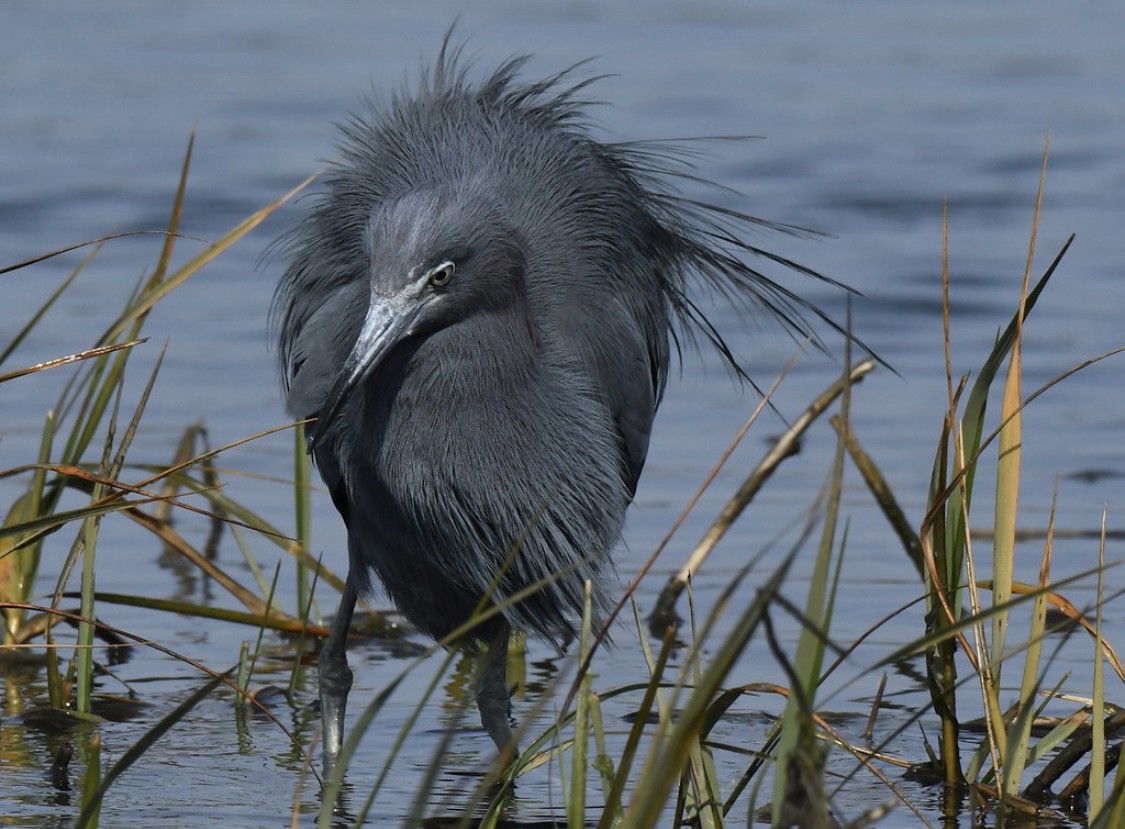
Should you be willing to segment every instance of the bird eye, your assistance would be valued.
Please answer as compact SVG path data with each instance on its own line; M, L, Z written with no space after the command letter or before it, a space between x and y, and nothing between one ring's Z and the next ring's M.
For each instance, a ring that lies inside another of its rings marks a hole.
M429 273L429 285L436 287L441 287L447 285L452 278L456 267L452 261L445 261L432 269Z

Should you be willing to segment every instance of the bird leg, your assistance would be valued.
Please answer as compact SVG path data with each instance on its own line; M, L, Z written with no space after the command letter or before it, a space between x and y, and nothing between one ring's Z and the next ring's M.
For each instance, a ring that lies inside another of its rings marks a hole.
M511 727L511 716L510 693L507 681L507 664L508 644L512 629L505 621L490 642L487 651L481 659L476 691L476 697L482 725L490 736L503 757L508 753L513 757L518 753Z
M321 708L324 775L326 780L330 778L342 747L346 704L353 677L346 660L346 644L356 601L356 593L349 580L345 587L330 633L322 648L318 663L319 692Z

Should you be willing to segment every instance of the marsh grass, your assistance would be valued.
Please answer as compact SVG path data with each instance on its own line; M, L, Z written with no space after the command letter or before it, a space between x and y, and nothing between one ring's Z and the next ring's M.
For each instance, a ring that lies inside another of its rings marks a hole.
M95 711L96 639L106 643L112 660L113 650L127 647L127 640L145 641L98 621L100 604L117 602L295 631L308 629L307 622L283 614L215 565L174 530L162 508L172 507L204 514L227 525L254 529L289 547L294 543L217 492L210 460L220 449L182 459L135 482L126 481L129 451L164 357L161 352L136 401L125 399L125 380L130 354L148 341L140 334L152 308L271 214L284 199L262 209L177 268L171 267L192 153L189 143L163 245L152 273L138 281L118 316L86 351L3 373L0 382L15 382L29 374L75 365L76 371L64 382L56 405L47 413L36 457L28 465L0 472L5 477L26 476L28 486L8 510L0 532L0 607L4 615L2 655L29 654L32 641L41 636L51 709L60 718L95 724L104 720ZM119 515L128 518L216 580L246 606L249 613L239 614L138 597L97 594L97 546L102 520ZM85 767L79 826L96 825L102 796L115 778L225 677L224 673L197 666L213 677L206 690L163 719L105 774L102 770L97 729L82 729L79 755ZM93 248L0 353L1 367L80 276L109 237L88 243ZM47 538L70 530L74 537L63 560L50 562L58 577L48 604L32 603L32 589L44 560ZM78 633L72 646L57 642L53 626L62 619L75 625ZM3 278L12 279L14 273L73 248L68 248L4 269ZM181 487L210 501L215 511L179 499ZM59 604L67 597L79 598L78 613L62 612ZM85 506L62 508L65 496L87 497ZM67 584L77 572L78 593L68 592ZM191 661L155 643L143 643L187 661ZM93 462L87 460L93 444L102 443ZM63 650L71 656L64 669L59 658Z
M443 732L402 816L404 825L421 825L437 806L453 816L440 825L507 827L514 787L538 774L556 780L563 799L557 822L577 827L729 826L760 818L777 826L870 825L892 808L911 811L919 825L992 812L997 826L1034 814L1070 820L1084 812L1097 829L1125 825L1125 776L1112 774L1125 717L1107 696L1104 664L1125 681L1125 673L1102 625L1106 563L1106 522L1084 573L1052 581L1055 511L1046 531L1035 584L1015 578L1024 411L1039 396L1102 354L1025 395L1022 374L1023 330L1070 242L1031 284L1039 209L1037 202L1022 287L1014 293L1015 314L975 374L955 377L951 355L949 240L942 246L948 410L940 422L925 517L915 529L877 468L879 448L865 449L849 420L850 402L873 361L852 362L848 342L840 378L815 400L754 468L661 594L646 621L630 587L618 610L632 619L633 636L616 647L638 649L648 676L623 686L603 682L605 621L583 614L581 635L543 695L521 707L520 756L498 758L461 791L437 790L455 728ZM370 814L431 699L468 681L455 645L471 628L503 608L487 607L445 641L418 650L414 658L359 710L332 778L319 781L312 742L290 735L255 682L255 669L270 634L293 643L286 703L298 707L306 645L325 634L315 596L342 589L342 580L309 554L312 477L300 423L293 426L292 537L236 501L215 456L262 435L212 449L200 424L187 425L168 465L135 463L129 452L160 368L160 356L136 399L126 399L125 377L132 353L152 348L143 331L150 309L261 222L290 195L264 208L178 267L172 266L191 155L189 145L161 252L150 275L140 279L115 321L82 352L29 367L4 367L111 237L99 241L0 352L0 384L20 381L30 373L55 372L62 390L25 465L0 473L27 482L0 526L0 605L5 619L0 657L34 659L46 676L51 716L70 722L83 787L76 826L96 826L106 798L129 785L121 776L221 686L238 693L237 728L245 732L247 710L264 712L304 758L292 783L295 825L305 789L321 784L319 826L360 825ZM708 607L697 607L691 583L714 547L807 430L838 403L834 459L795 543L770 570L756 555ZM848 517L842 510L843 480L855 468L919 574L918 594L850 644L832 636L834 608L847 566ZM893 663L923 655L929 700L872 745L884 687L867 713L867 743L847 737L823 711L843 690L828 691L828 679L870 639L918 601L926 605L926 628L860 672L884 672ZM198 669L202 681L111 763L102 757L99 708L108 702L96 689L98 641L109 650L152 647ZM243 610L97 591L99 531L110 520L130 522L232 596ZM235 625L254 631L219 670L105 622L117 605L184 614L210 624ZM412 673L433 670L379 768L348 771L356 750ZM1053 673L1051 610L1088 635L1094 683L1085 695ZM756 743L718 738L716 729L753 695L775 695L784 708ZM787 684L732 684L732 671L753 640L765 644ZM988 533L972 532L975 475L984 463L995 467L996 489ZM906 771L945 788L947 813L938 818L893 777ZM845 818L838 803L860 775L876 782L886 797ZM196 549L170 522L178 511L203 517L211 527L204 549ZM782 591L797 556L812 560L807 592L799 606ZM241 550L251 586L216 564L212 551L225 540ZM1094 605L1079 609L1062 591L1091 577L1099 590ZM249 539L277 546L293 564L265 569ZM774 630L782 617L800 626L796 649L787 654ZM627 704L634 713L624 730L607 722L605 704ZM56 586L46 602L34 602L33 586L40 571L52 573ZM894 757L888 747L903 734L916 734L917 752ZM967 698L985 711L979 730L958 715ZM278 607L278 580L293 578L293 607ZM471 694L455 699L456 719L471 716ZM73 642L55 635L60 620L77 625ZM0 270L9 280L41 259ZM1029 606L1027 629L1015 630L1012 619ZM1055 796L1052 789L1077 764L1084 765ZM512 676L520 675L520 647L512 647ZM940 725L934 750L926 737L934 720ZM80 600L77 613L59 606L70 597ZM65 774L71 742L56 761ZM990 404L999 409L998 426L986 417ZM668 549L674 527L648 565ZM757 409L767 406L783 372ZM1069 716L1045 716L1068 705Z

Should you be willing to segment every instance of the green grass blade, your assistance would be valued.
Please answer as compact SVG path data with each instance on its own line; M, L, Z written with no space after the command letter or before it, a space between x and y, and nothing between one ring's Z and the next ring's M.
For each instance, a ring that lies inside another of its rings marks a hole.
M592 690L593 674L586 669L578 679L578 692L576 696L573 739L570 788L566 795L566 815L569 829L584 829L586 820L586 780L590 729L589 698ZM585 584L585 594L579 640L579 662L584 664L592 646L591 582L587 580Z
M823 664L824 642L830 622L833 590L829 585L839 512L846 447L842 431L838 435L829 486L824 523L807 594L804 615L807 621L802 627L796 653L792 688L783 715L774 776L773 805L773 825L786 825L791 817L786 811L792 800L790 796L796 783L804 792L804 802L810 810L802 817L814 822L827 819L826 813L817 817L827 807L823 792L823 778L815 769L823 769L822 752L811 717ZM848 421L851 386L846 382L843 389L841 418L845 425ZM846 348L844 378L850 373L850 350ZM793 777L799 766L803 771L799 784Z
M673 785L678 781L692 743L696 739L706 719L708 707L740 654L764 617L787 572L792 559L788 557L759 589L754 599L736 622L727 638L719 646L699 685L693 691L659 750L650 755L621 824L626 829L655 826Z
M976 462L984 432L988 396L994 379L1012 347L1023 321L1031 311L1075 238L1073 233L1063 245L1046 271L1031 290L1026 294L1026 298L998 339L982 366L966 400L961 422L963 456L966 460L964 476L965 507L971 506L972 487L975 478ZM948 500L949 514L947 518L947 544L960 544L966 532L967 522L960 499L954 498Z
M1099 569L1097 582L1096 612L1093 673L1092 704L1091 714L1093 737L1091 756L1089 786L1089 814L1093 819L1105 808L1105 760L1106 752L1104 666L1102 635L1103 625L1105 555L1106 537L1106 509L1102 509L1102 532L1099 547ZM1124 774L1118 765L1117 777Z
M96 796L103 782L101 772L101 742L99 733L86 731L87 739L84 753L86 760L86 771L84 777L82 796L82 810L75 825L76 829L97 829L99 821L101 797Z
M98 243L50 295L44 303L33 313L31 317L0 353L0 365L4 364L11 355L22 343L38 325L49 310L74 282L101 249L101 243Z
M311 457L308 451L303 424L298 424L294 430L294 507L295 529L294 544L296 548L293 553L297 559L296 575L297 583L297 607L311 606L312 596L309 583L311 573L315 578L316 570L307 566L302 562L311 560L309 553L311 538Z
M645 724L656 700L667 663L673 647L674 633L670 628L664 638L656 661L652 661L649 653L651 679L644 689L644 693L618 763L617 772L606 799L606 807L599 822L599 829L611 829L611 827L628 825L623 804L624 791L636 757ZM647 642L642 638L641 643L647 654L648 648ZM651 825L642 823L637 825Z
M1005 764L1003 792L1017 794L1022 787L1022 780L1027 763L1032 762L1031 741L1031 728L1036 708L1034 698L1040 684L1039 675L1044 633L1046 624L1047 593L1043 592L1033 600L1027 650L1024 659L1024 668L1021 682L1017 717L1009 731L1010 752ZM1057 495L1057 487L1048 522L1047 538L1041 560L1038 587L1045 591L1050 582L1049 577ZM1010 597L1013 585L1010 581L1007 588Z
M283 196L255 212L187 262L175 270L159 283L146 288L133 304L109 327L101 339L100 343L113 340L120 336L138 321L143 319L156 304L257 227L279 208L311 183L316 176L310 176Z

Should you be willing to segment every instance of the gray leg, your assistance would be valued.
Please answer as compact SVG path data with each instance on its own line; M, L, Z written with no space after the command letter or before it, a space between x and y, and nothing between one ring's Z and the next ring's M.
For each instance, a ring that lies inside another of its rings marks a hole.
M508 644L511 632L510 628L505 622L489 644L487 653L482 658L477 682L476 697L482 724L502 755L510 751L512 756L519 753L511 730L510 695L507 679L507 662Z
M348 667L346 656L347 639L356 601L356 592L349 582L345 588L331 631L322 648L318 663L319 673L319 692L321 707L324 776L326 780L331 776L342 746L344 721L347 698L352 682L352 673Z

